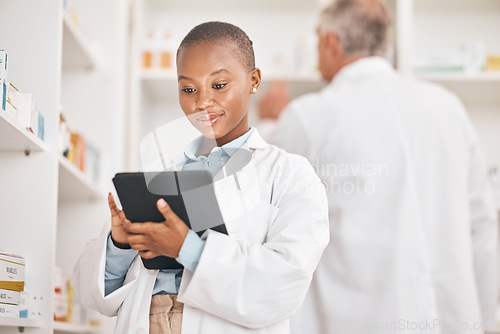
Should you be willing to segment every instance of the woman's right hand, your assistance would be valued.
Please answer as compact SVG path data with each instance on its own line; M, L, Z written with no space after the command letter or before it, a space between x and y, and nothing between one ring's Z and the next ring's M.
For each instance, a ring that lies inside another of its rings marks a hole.
M119 210L116 204L113 196L110 191L108 195L108 202L111 214L112 222L112 230L111 235L114 245L119 248L126 249L131 248L127 241L127 236L128 234L124 228L124 224L126 217L123 210Z

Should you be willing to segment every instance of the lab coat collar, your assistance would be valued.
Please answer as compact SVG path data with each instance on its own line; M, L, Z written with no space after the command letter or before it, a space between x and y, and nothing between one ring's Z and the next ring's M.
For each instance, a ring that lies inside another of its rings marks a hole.
M345 80L349 80L355 78L364 77L384 73L394 73L395 71L391 64L384 58L377 56L368 57L362 58L342 68L332 80L331 84L336 84Z
M242 147L247 148L252 150L259 149L263 149L265 148L267 144L261 136L256 128L255 127L253 132Z

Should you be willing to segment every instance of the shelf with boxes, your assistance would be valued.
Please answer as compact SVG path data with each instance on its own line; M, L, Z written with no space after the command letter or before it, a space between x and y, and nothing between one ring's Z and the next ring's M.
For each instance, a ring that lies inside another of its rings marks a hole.
M59 170L58 196L59 202L78 200L91 200L96 198L104 193L100 188L98 184L100 165L100 152L98 148L91 144L80 134L70 130L64 117L60 115L58 156Z
M500 5L498 1L484 0L471 1L463 0L443 0L438 3L430 0L413 1L411 19L413 32L411 57L412 71L418 75L431 79L465 81L500 81L500 42L493 32L500 29ZM465 26L469 28L465 30L460 29Z
M36 326L37 322L33 319L29 319L28 309L29 295L25 288L25 267L26 265L24 257L16 255L0 252L0 326L17 326L21 327L28 326Z
M28 0L21 2L0 2L0 47L9 53L9 79L12 83L11 93L0 84L1 101L12 93L9 113L0 107L0 231L0 248L22 255L26 258L26 282L31 299L28 307L29 319L0 317L0 332L8 334L17 333L25 326L30 333L76 333L111 332L113 327L107 328L106 319L100 319L100 328L96 329L87 322L58 324L53 319L54 305L53 279L56 264L62 263L66 273L71 273L79 254L88 240L97 235L108 213L96 205L93 199L102 197L98 175L110 180L109 175L121 168L122 160L116 152L122 151L117 144L123 140L117 127L122 126L121 113L125 108L124 97L125 56L127 5L119 1L102 3L96 0ZM30 92L37 103L21 103L36 107L44 116L43 140L38 137L33 126L26 126L26 118L21 118L14 95ZM79 149L72 151L68 146L65 154L59 139L61 134L60 121L61 106L65 106L64 114L74 127L67 137L70 144L72 138ZM107 169L95 168L96 161L107 161ZM69 11L61 10L61 6L70 2L73 8Z
M45 132L44 116L39 111L33 94L20 91L13 83L8 81L8 54L6 50L0 50L0 149L7 151L42 151L46 149L45 144L43 143Z

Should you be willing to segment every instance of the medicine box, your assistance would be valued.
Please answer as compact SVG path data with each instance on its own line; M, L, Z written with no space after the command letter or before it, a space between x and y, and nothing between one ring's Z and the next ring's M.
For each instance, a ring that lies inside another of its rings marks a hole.
M10 317L19 318L19 305L4 304L0 304L0 317Z
M17 113L16 117L21 126L28 129L31 128L32 120L34 118L35 110L35 104L33 99L33 95L30 93L20 93L18 103L17 109Z
M17 291L24 291L25 267L25 261L23 257L16 255L0 253L0 289L12 290Z
M0 303L7 304L13 304L15 305L20 304L21 292L19 291L8 290L4 289L0 289Z

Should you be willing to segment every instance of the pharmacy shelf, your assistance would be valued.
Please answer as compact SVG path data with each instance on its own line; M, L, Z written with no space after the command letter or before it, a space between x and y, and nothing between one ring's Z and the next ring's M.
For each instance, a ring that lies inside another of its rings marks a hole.
M97 67L97 62L95 57L92 52L89 44L81 32L73 23L69 15L65 14L63 17L63 45L62 68L64 70L91 70Z
M30 131L20 125L14 117L0 109L0 151L46 151L46 144Z
M97 333L99 332L99 328L88 325L79 324L62 322L58 321L54 321L54 333Z
M22 318L0 317L0 327L41 327L42 323L43 322L39 319L32 319Z
M64 157L60 157L59 160L59 201L61 202L75 200L92 200L101 197L104 192L73 164Z
M417 73L414 75L418 78L426 80L444 82L500 82L500 71L490 71L488 72L484 72L473 74L469 74L461 72L423 73Z

